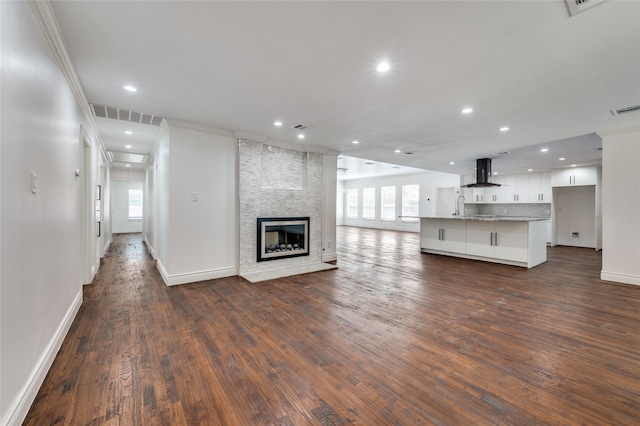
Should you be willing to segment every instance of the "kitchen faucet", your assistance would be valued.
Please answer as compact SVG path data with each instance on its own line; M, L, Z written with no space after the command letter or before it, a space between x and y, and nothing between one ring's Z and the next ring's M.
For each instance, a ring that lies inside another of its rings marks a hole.
M455 211L453 215L456 216L460 216L460 211L459 204L461 198L463 201L463 207L464 205L465 198L463 195L459 195L456 200Z

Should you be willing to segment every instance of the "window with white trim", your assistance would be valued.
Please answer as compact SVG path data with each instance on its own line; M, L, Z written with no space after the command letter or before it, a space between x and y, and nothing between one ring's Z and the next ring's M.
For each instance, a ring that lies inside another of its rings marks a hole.
M129 188L128 193L128 219L133 220L137 220L142 219L142 189Z
M375 188L362 188L362 198L363 210L362 215L363 219L375 219L375 215L376 193Z
M347 215L346 213L347 218L358 218L358 188L347 189Z
M403 185L402 190L402 222L418 222L419 210L419 184L414 184L412 185Z
M395 201L396 196L395 193L395 186L386 186L380 188L381 196L381 220L386 221L395 221L396 212Z

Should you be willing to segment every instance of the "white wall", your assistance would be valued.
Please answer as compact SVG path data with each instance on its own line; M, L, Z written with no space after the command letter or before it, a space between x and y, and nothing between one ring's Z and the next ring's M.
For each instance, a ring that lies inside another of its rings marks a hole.
M100 175L96 170L102 152L96 141L95 127L79 99L78 85L71 85L72 78L54 54L45 33L51 15L46 14L48 5L34 5L24 2L0 2L1 74L1 183L0 292L0 424L21 424L82 301L83 259L82 241L84 208L84 179L88 179L87 188L91 189L88 202L95 203L95 185ZM87 262L99 261L99 253L93 237L88 245ZM90 145L89 171L83 168L83 133ZM30 191L30 175L32 171L38 175L38 188L35 194Z
M133 233L142 232L143 224L142 219L129 219L128 215L129 207L129 189L136 189L143 190L143 181L126 181L113 179L111 183L111 201L112 223L112 233Z
M398 216L402 215L402 185L420 184L420 199L419 212L420 216L436 216L437 187L455 187L458 191L460 183L460 176L454 174L427 171L420 173L384 177L343 180L344 190L344 209L347 209L346 196L347 189L354 188L359 188L359 219L348 218L342 211L343 225L396 230L419 232L419 222L403 222ZM380 188L384 186L396 186L396 221L380 221ZM376 219L362 219L362 188L372 188L376 188ZM338 213L338 218L342 214Z
M603 142L602 191L603 253L601 278L605 280L640 285L640 130L636 129L609 134L602 134Z
M237 274L237 251L236 160L237 144L235 138L226 132L166 119L158 135L151 164L154 173L146 175L154 180L148 184L153 187L153 204L148 215L153 216L156 223L153 230L146 229L146 239L156 256L161 274L168 285L199 281Z
M322 213L322 261L325 262L337 260L336 241L336 228L337 222L336 209L337 201L336 197L337 183L337 154L323 154L323 190Z
M553 191L553 197L556 214L556 236L558 245L596 248L596 185L589 185L587 186L556 187ZM575 233L579 234L576 236L572 235Z

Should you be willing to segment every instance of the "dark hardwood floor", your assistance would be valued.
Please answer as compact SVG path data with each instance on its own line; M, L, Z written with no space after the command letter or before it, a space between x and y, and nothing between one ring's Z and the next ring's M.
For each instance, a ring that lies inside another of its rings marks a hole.
M420 253L418 234L338 227L339 269L253 284L235 277L166 288L138 234L117 234L93 284L84 288L84 303L24 423L28 425L307 425L361 424L366 425L640 425L640 287L600 281L601 253L588 249L561 247L548 249L549 261L531 270L521 268Z

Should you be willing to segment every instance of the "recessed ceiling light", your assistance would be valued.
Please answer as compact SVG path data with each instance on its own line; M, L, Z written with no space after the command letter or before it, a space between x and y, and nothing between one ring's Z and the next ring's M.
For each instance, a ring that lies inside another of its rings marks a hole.
M130 149L133 147L130 145L125 145L125 148Z
M505 132L509 130L509 127L505 126L503 128L502 126L499 130L502 132Z
M453 165L456 163L452 161L448 163L450 164L448 165Z
M130 167L130 164L126 164L125 167Z
M550 150L547 148L542 148L540 151L544 153L544 152L548 152Z
M499 173L497 172L493 172L493 175L497 175Z
M357 140L355 140L351 143L354 144L359 144L359 141Z
M397 153L401 153L402 151L399 149L397 149L393 152Z
M134 133L133 132L129 130L127 130L123 133L130 135Z
M279 121L275 121L274 124L274 126L282 126L283 123L282 122L278 120Z
M134 86L128 85L126 86L124 86L124 88L126 91L133 92L137 92L137 90Z
M572 164L571 167L577 167L577 165L576 164Z
M390 68L390 66L388 62L382 62L378 64L377 68L376 68L378 72L387 72Z
M564 161L567 159L565 157L561 157L560 156L559 161Z
M462 109L462 113L464 114L468 114L474 111L473 110L471 107L464 107L466 108Z
M527 170L530 172L532 172L534 170L530 168L530 169Z
M301 133L297 135L298 139L304 139L305 137L305 135Z

